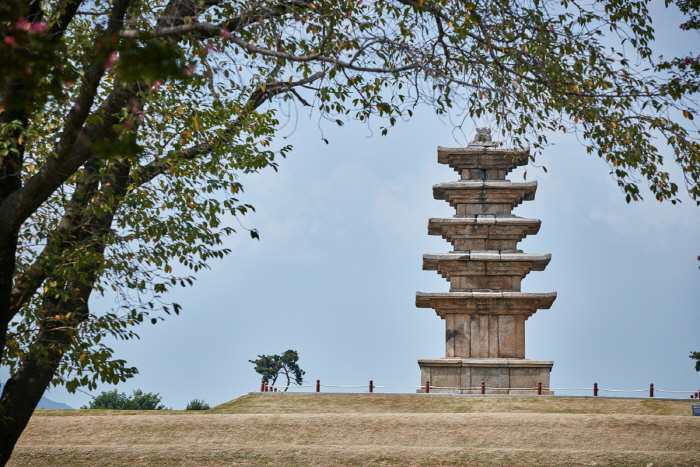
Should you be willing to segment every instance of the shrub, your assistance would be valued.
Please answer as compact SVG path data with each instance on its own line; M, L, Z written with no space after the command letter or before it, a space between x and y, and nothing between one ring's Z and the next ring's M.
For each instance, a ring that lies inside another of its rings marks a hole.
M193 399L193 400L189 402L185 410L208 410L211 408L210 407L207 403L202 400L197 399Z
M93 399L88 406L82 406L81 409L101 409L124 410L161 410L166 409L164 405L160 404L161 398L158 393L145 393L140 390L134 390L131 397L114 389L111 391L104 391Z

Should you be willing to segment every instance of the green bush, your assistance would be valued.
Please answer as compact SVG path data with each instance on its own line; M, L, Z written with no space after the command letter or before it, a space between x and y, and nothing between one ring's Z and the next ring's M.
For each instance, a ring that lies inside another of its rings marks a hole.
M197 399L193 399L193 400L189 402L185 410L208 410L211 408L210 407L207 403L202 400Z
M114 389L113 391L104 391L93 399L88 406L82 406L81 409L101 409L124 410L161 410L166 409L164 405L160 404L161 398L158 393L145 393L140 390L134 390L131 397Z

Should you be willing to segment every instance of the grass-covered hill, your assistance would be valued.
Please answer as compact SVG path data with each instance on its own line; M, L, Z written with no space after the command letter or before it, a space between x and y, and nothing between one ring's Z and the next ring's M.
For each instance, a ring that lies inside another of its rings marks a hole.
M691 403L644 399L632 400L531 397L454 397L403 395L305 395L272 394L245 396L202 412L166 411L142 412L133 411L49 410L38 411L21 439L10 466L231 466L235 465L314 466L400 466L495 465L700 466L700 417L691 417Z

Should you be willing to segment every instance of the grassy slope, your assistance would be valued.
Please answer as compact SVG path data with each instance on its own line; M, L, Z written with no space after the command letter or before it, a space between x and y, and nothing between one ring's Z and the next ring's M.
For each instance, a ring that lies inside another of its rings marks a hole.
M394 396L377 395L287 395L245 396L203 412L184 412L38 411L20 442L10 466L117 465L181 466L276 465L286 466L309 465L610 465L648 466L673 465L700 466L700 417L691 417L690 403L653 400L565 399L528 397L510 398Z

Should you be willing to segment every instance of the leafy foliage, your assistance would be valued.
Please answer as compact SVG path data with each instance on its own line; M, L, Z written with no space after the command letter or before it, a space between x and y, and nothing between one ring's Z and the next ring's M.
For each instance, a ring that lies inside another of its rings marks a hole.
M263 380L274 386L279 375L285 375L287 382L284 392L286 392L292 380L298 385L303 384L303 376L305 373L297 364L299 357L297 352L293 350L287 350L281 355L258 355L258 360L248 360L255 365L255 371L261 375Z
M211 408L204 400L194 399L188 403L188 404L185 410L208 410Z
M140 390L134 390L132 395L128 396L124 393L118 393L117 389L110 391L104 391L90 401L89 405L80 407L83 409L100 409L123 410L164 410L165 406L160 404L161 398L159 394L155 393L145 393Z

